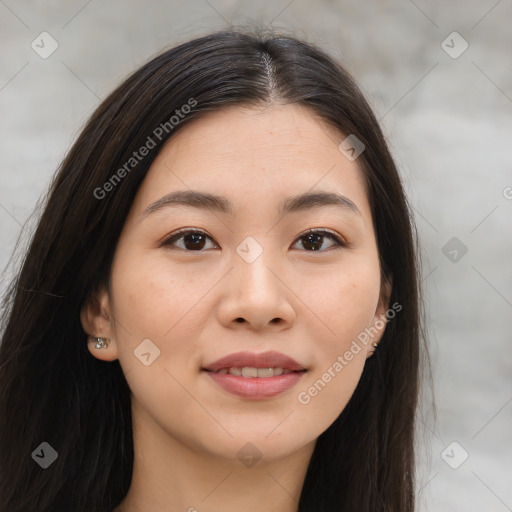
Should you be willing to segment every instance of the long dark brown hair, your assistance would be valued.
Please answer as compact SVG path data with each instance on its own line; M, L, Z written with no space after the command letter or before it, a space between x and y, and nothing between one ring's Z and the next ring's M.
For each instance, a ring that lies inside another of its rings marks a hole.
M309 465L297 510L304 512L412 512L415 508L415 424L423 347L417 242L411 214L397 169L373 112L348 72L317 46L287 35L254 31L227 30L200 37L165 51L134 72L98 106L55 174L44 200L44 206L20 267L5 294L0 353L0 512L110 512L127 494L131 481L134 454L129 389L118 361L104 362L91 356L79 317L82 304L102 285L108 288L111 266L116 245L132 202L153 160L170 137L193 119L228 106L293 103L305 106L343 134L354 134L366 147L358 159L366 180L383 275L393 281L390 304L399 303L403 309L389 322L377 351L366 363L355 393L341 414L318 439ZM33 461L33 452L45 441L59 454L57 460L45 470ZM126 163L151 137L157 146L127 170ZM194 105L173 126L169 119L185 105ZM160 139L154 136L155 128L165 126ZM111 178L124 166L122 181Z

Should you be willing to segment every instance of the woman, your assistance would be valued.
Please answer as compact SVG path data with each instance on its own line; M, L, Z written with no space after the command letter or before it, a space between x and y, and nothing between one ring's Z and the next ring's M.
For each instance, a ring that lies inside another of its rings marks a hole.
M139 512L159 510L321 512L414 511L414 421L418 395L421 335L418 270L412 223L398 172L370 107L346 71L320 49L291 37L224 31L195 39L162 53L131 75L97 108L57 172L22 268L7 293L0 358L0 512L96 511Z

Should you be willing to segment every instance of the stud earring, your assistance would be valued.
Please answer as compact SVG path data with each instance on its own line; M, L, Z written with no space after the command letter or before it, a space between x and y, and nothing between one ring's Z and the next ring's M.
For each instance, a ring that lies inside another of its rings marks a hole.
M107 338L99 337L93 337L93 340L97 342L96 343L95 348L98 349L104 348L108 348L108 345L109 341Z
M378 343L374 342L376 343L373 343L373 345L376 349L378 347Z

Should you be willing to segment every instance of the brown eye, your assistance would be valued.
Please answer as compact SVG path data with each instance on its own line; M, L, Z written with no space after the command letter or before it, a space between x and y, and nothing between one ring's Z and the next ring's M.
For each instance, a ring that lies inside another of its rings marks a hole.
M174 245L178 241L182 241L182 245L178 247L184 250L191 252L195 251L200 252L204 249L208 239L213 240L205 232L196 230L183 230L176 233L166 240L161 244L165 246L170 246Z
M299 237L298 241L302 241L302 246L309 252L318 251L322 250L322 247L324 243L324 239L328 238L334 241L334 246L346 247L348 245L340 237L328 231L324 230L311 230L304 234Z

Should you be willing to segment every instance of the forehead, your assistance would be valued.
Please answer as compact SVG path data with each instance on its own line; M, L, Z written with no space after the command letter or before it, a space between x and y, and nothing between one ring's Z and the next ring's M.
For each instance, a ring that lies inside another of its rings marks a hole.
M327 124L308 108L294 104L281 106L250 107L242 106L229 107L209 113L191 122L174 134L154 161L141 187L137 201L140 210L169 191L191 189L220 194L230 198L234 203L242 204L251 199L270 208L275 196L276 204L288 196L318 189L333 191L349 197L364 214L365 208L369 212L363 173L357 161L349 161L337 147L346 136Z
M336 150L343 136L308 108L295 104L278 106L259 106L255 107L233 106L217 111L209 113L187 125L172 138L167 145L166 150L177 155L181 147L193 148L196 153L210 152L212 155L227 156L231 159L241 159L251 155L255 159L271 156L273 160L279 159L280 153L289 160L293 155L287 154L290 150L298 157L312 152L316 154L323 150Z

